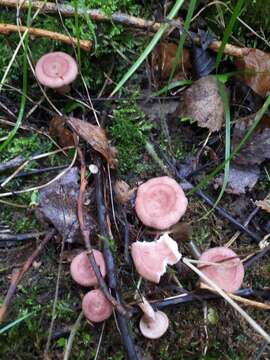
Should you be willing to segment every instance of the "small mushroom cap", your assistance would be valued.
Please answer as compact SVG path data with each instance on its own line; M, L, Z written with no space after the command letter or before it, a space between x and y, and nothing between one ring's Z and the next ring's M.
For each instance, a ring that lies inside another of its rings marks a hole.
M78 67L76 61L69 55L63 52L52 52L42 56L38 61L36 65L35 72L37 78L40 83L45 86L55 89L63 87L73 82L76 78L78 74Z
M89 261L88 256L86 251L83 252L74 257L71 263L70 270L73 280L82 286L89 287L97 285L98 283L96 276L92 267ZM99 266L100 270L102 276L105 277L106 273L106 268L104 258L101 252L97 250L93 250L94 257L98 266Z
M207 265L201 264L197 267L218 286L225 291L233 293L238 290L241 286L243 281L244 275L244 268L242 263L240 259L234 251L225 247L216 247L210 249L206 251L200 256L199 261L210 262L219 264L217 265Z
M180 185L172 178L165 176L151 179L139 186L136 199L135 208L137 215L144 225L154 228L162 230L169 228L178 222L185 212L187 207L188 201Z
M142 317L139 324L141 332L142 333L144 337L151 339L157 339L164 335L164 334L167 330L169 325L169 320L167 316L164 312L160 311L156 311L155 314L154 320L149 321L145 316Z
M167 264L172 265L176 264L180 260L181 256L178 250L178 245L168 234L164 234L157 241L147 242L143 242L135 241L131 246L131 253L133 260L135 266L138 273L144 278L155 283L159 283L161 277L166 271Z
M82 301L82 310L85 316L89 321L94 322L101 322L107 319L111 316L112 312L112 306L110 302L106 299L103 293L100 289L94 289L96 290L92 290L85 295Z

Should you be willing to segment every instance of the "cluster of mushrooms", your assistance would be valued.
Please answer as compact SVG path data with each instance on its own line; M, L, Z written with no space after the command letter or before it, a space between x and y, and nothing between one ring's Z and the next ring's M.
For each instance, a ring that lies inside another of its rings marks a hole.
M168 233L168 229L177 224L186 211L188 203L187 199L180 185L172 178L165 176L151 179L138 187L135 205L135 210L138 217L145 226L164 232L157 240L149 242L143 241L136 241L131 246L131 253L134 265L140 276L150 282L159 283L161 276L165 274L168 265L172 266L179 262L182 256L178 249L178 244ZM230 293L234 292L240 288L244 277L244 269L239 257L231 250L225 247L215 247L201 254L198 259L198 269L220 288ZM83 251L72 260L70 270L72 278L80 285L84 287L93 287L94 289L86 293L82 301L82 309L85 316L90 322L102 322L111 316L113 310L111 304L105 297L103 293L98 287L98 282L95 274L89 262L87 252ZM42 85L52 88L61 93L68 91L71 83L77 78L78 68L76 61L70 55L60 52L55 52L44 55L37 63L35 71L37 79ZM166 314L161 311L155 311L149 302L143 297L138 304L143 313L140 323L140 329L145 338L156 339L160 337L168 330L169 320ZM94 257L103 277L106 277L106 266L102 253L94 249Z

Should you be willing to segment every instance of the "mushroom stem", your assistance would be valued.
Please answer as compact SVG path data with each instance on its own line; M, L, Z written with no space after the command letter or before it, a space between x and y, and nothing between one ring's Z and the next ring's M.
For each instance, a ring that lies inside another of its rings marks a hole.
M140 307L144 314L143 317L145 322L150 325L150 324L154 322L155 318L155 312L153 308L150 304L146 299L144 296L142 299L142 302L137 305Z
M185 264L196 273L209 285L221 296L249 323L256 332L258 332L270 345L270 337L260 325L255 321L232 299L220 288L210 279L202 272L191 263L188 258L182 258L183 263Z

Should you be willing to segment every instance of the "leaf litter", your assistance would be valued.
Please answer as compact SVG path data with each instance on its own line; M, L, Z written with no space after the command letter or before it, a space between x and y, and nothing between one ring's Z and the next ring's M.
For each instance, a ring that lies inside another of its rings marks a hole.
M66 242L71 243L83 241L82 240L77 214L77 202L79 194L79 170L75 167L67 171L64 176L43 189L39 191L38 205L35 211L36 216L39 221L46 225L46 224L53 225L57 230L64 240ZM93 224L95 223L90 215L88 208L85 205L85 222L89 228L93 228Z

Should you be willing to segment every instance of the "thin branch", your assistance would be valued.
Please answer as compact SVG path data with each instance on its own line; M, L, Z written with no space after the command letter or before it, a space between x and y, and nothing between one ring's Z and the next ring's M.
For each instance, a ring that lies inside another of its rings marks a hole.
M6 35L8 35L12 33L16 33L19 31L18 30L23 33L24 32L28 29L28 33L33 36L36 37L46 37L56 41L62 42L69 45L76 45L78 42L76 38L70 37L66 35L38 28L34 28L32 27L28 28L25 26L21 26L17 27L16 25L4 23L0 23L0 33ZM87 40L79 40L79 45L81 49L87 52L91 51L92 45L91 41Z
M104 294L104 295L112 304L116 309L120 313L125 317L129 317L129 313L111 294L101 274L100 269L95 260L93 253L93 251L90 240L90 231L86 228L84 220L83 207L85 196L85 190L87 185L87 181L85 177L86 166L84 156L78 145L77 147L78 154L81 164L80 174L81 178L80 183L80 190L77 205L78 203L78 217L80 228L84 241L87 252L88 252L89 260L97 278L100 288Z
M47 234L43 240L37 247L35 250L29 257L23 265L12 277L11 282L3 303L0 309L0 323L2 323L4 319L7 312L9 306L17 288L17 286L21 280L24 275L28 270L31 266L36 257L38 256L45 246L52 238L56 232L54 229Z
M132 16L119 12L115 13L110 16L107 15L100 10L94 9L84 9L80 8L78 11L78 16L89 16L93 21L100 22L114 22L140 29L156 32L160 29L162 23ZM48 2L44 4L42 1L36 1L32 3L32 8L42 10L42 13L51 14L61 13L61 15L68 17L73 17L75 13L75 9L71 6L62 4L58 4ZM241 48L231 44L226 44L224 51L224 54L236 57L239 57L247 55L250 49L246 48ZM22 9L29 7L29 1L25 0L0 0L0 6L16 7L18 1ZM221 45L221 41L214 40L209 46L210 49L214 51L218 51ZM182 24L178 21L171 21L170 25L172 28L176 26L181 28ZM195 37L193 40L197 45L201 42L199 37Z
M107 210L106 210L103 192L103 184L101 170L102 172L102 163L99 157L97 160L97 164L99 171L95 174L96 186L96 197L98 216L98 220L99 224L100 232L104 239L103 248L103 252L108 272L108 276L109 284L111 288L113 294L118 302L121 303L121 297L118 289L118 285L116 271L113 256L107 239L111 239L111 233L108 222ZM123 317L120 313L116 313L117 323L119 327L123 345L126 352L127 360L136 360L138 359L135 348L132 336L131 336L127 319Z

